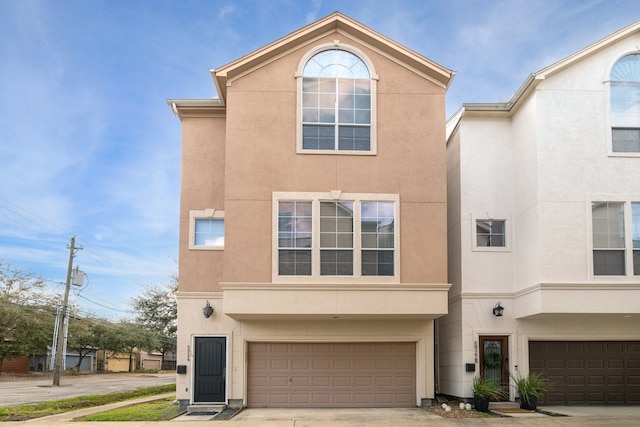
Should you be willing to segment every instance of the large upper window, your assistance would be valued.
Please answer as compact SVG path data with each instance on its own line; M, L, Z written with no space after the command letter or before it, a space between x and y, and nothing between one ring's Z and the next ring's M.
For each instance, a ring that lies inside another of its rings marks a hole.
M606 275L613 276L640 275L640 203L610 202L592 202L592 211L593 255L593 269L594 275Z
M372 151L372 83L370 71L362 59L349 51L337 49L320 51L309 59L302 71L301 117L302 123L302 151L313 151L368 152Z
M393 277L397 275L397 258L398 236L395 231L398 205L397 196L367 195L343 195L338 199L333 199L331 194L319 193L307 193L303 195L286 193L277 193L274 197L274 206L277 217L277 267L277 276L382 276Z
M610 77L611 85L611 115L612 137L612 151L622 153L640 153L640 54L631 54L623 57L613 66Z

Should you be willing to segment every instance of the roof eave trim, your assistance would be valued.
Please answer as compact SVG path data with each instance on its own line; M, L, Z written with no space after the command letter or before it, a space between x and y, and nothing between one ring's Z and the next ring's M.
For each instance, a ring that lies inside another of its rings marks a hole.
M180 119L187 117L224 117L226 114L226 107L219 98L212 98L210 99L168 99L166 102L172 110L175 115Z

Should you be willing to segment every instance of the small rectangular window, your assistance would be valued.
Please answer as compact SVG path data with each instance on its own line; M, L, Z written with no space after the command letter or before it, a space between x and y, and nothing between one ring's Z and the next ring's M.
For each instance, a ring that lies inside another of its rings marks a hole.
M224 219L207 219L195 218L195 226L194 245L197 246L220 247L224 247Z
M190 211L189 240L189 249L219 250L224 249L225 234L224 211L212 209L196 210Z
M506 247L505 220L476 220L476 243L477 247Z

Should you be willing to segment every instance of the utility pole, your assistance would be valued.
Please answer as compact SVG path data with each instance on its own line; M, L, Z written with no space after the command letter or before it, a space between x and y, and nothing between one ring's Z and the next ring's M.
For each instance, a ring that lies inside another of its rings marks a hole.
M71 239L69 249L69 257L67 274L63 305L59 318L57 327L58 333L56 348L56 353L53 376L53 386L60 386L60 379L62 359L65 355L63 354L64 338L65 333L62 333L66 317L68 316L68 301L72 274L73 260L76 252L75 241L75 235ZM78 250L83 248L81 246Z

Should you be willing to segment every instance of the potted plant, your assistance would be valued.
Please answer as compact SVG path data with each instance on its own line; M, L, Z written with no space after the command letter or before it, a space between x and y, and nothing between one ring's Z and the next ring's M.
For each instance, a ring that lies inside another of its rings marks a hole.
M472 389L474 394L474 402L475 410L481 412L489 412L489 403L490 399L498 399L504 396L504 391L502 387L494 382L485 379L483 375L479 375L474 378Z
M533 372L526 376L513 377L514 385L520 396L520 408L530 410L536 410L537 406L537 400L550 388L550 384L549 380L539 373Z

